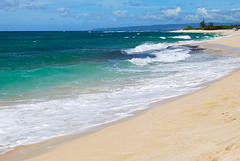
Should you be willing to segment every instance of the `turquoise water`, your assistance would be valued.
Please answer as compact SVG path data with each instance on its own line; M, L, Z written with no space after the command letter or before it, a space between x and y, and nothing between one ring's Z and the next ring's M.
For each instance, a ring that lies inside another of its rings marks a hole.
M211 54L208 50L187 44L221 37L221 35L215 34L152 32L0 32L0 150L5 152L17 146L45 140L56 136L70 134L87 130L94 127L126 117L131 116L133 112L147 108L150 103L195 91L200 88L198 85L220 78L238 68L240 63L240 59L235 57L216 55Z
M121 68L135 68L133 65L125 61L132 58L144 58L148 56L148 54L129 55L122 52L123 49L133 48L146 42L157 43L173 43L179 41L185 41L189 39L183 39L169 38L180 34L157 32L115 32L113 33L95 32L13 32L0 32L0 101L10 98L17 99L24 99L25 95L30 95L38 93L44 90L51 90L60 86L69 86L69 84L73 84L73 88L77 83L78 87L85 86L85 84L93 83L97 81L101 81L102 78L111 80L117 77L126 77L135 73L131 72L125 72L121 73L117 71L107 71L102 68L107 67L112 67L115 65L121 66ZM194 34L190 34L192 40L202 39L206 36L213 37L213 35ZM167 37L167 39L162 39L158 37Z

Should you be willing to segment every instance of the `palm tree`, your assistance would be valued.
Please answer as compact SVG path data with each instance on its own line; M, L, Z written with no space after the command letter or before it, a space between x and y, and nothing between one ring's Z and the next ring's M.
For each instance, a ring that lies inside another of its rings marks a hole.
M205 28L206 26L205 21L204 23L204 19L201 23L200 21L200 28Z

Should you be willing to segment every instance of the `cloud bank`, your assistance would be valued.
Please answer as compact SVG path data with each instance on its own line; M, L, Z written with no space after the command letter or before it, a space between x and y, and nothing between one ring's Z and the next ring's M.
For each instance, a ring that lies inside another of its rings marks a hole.
M168 1L164 2L149 0L106 0L60 0L0 0L0 28L1 30L1 25L9 27L9 23L16 26L20 23L26 25L37 24L49 24L49 20L51 19L51 24L56 27L61 26L82 26L78 29L89 29L99 27L110 27L129 26L144 25L178 23L198 23L204 19L207 22L236 23L240 23L240 4L235 2L235 0L221 0L222 3L218 3L203 1L199 1L189 0L188 2L184 1Z

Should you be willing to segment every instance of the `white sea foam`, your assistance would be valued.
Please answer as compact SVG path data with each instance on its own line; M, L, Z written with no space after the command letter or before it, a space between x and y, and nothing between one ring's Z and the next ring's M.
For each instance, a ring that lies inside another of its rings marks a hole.
M161 62L175 62L183 60L190 57L189 50L179 49L176 49L172 50L166 50L158 52L153 52L150 54L157 56L153 58L148 57L144 58L133 58L128 61L136 65L146 65L150 63Z
M5 118L0 121L0 151L6 152L19 145L29 144L45 140L54 137L62 135L71 134L84 131L97 126L111 122L133 115L133 112L146 108L151 103L168 98L192 92L200 88L195 87L205 82L218 79L238 68L240 63L240 58L223 57L211 59L217 55L197 54L190 54L188 49L179 47L173 48L167 48L175 44L154 44L148 43L123 51L128 54L140 54L146 52L156 57L136 58L127 60L137 65L132 68L121 68L105 67L104 71L114 71L118 73L131 73L132 76L125 78L118 79L107 82L103 86L95 87L88 87L89 92L70 93L66 93L65 97L61 99L50 99L46 100L37 99L31 102L5 106L1 107L0 112L0 118ZM192 59L193 61L180 62L178 61ZM207 59L207 61L202 61L202 59Z
M174 36L171 38L178 39L190 39L192 38L188 35L180 35L178 36Z
M11 106L6 106L0 109L0 118L5 118L0 121L0 151L5 151L10 150L17 146L42 141L52 137L80 132L110 122L118 120L124 117L131 116L133 112L146 108L150 103L164 99L188 93L198 89L196 86L207 81L211 81L220 78L239 67L240 59L236 58L223 58L201 62L200 61L176 64L177 63L159 63L143 69L133 69L132 73L147 71L148 75L129 78L131 83L122 84L117 82L115 86L113 81L110 83L106 82L107 86L100 87L96 89L91 89L92 92L73 96L69 95L62 99L47 100L39 102L34 102L26 104L22 104ZM156 58L146 58L142 64L144 64L155 61L163 61L168 62L182 60L189 56L187 51L185 54L183 51L176 49L164 54L155 52ZM129 72L130 68L123 68L118 71ZM104 70L117 70L112 68L107 68ZM192 57L198 60L198 56L194 55Z
M160 43L156 44L150 43L145 43L143 44L138 46L132 49L130 49L124 50L125 53L130 54L136 54L144 52L158 50L163 49L168 47L168 44L166 43Z
M166 37L158 37L161 39L166 39Z

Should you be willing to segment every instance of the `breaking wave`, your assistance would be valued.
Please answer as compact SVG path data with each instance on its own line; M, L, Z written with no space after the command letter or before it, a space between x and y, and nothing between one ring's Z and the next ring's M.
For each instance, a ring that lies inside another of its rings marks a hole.
M169 45L166 43L161 43L155 44L149 43L145 43L143 44L138 46L134 48L130 49L123 50L124 53L131 54L137 54L141 53L140 54L144 52L148 52L158 50L164 49L168 47Z
M136 65L146 65L152 63L169 62L176 62L184 60L187 58L188 58L192 55L189 54L189 50L179 49L170 50L166 49L166 50L158 52L156 52L150 53L156 57L150 58L151 57L141 58L133 58L128 61Z
M180 35L178 36L174 36L171 38L178 39L190 39L192 38L188 35Z
M158 37L161 39L166 39L166 37Z
M164 43L153 44L149 43L145 43L145 44L140 45L132 49L130 49L124 50L125 53L130 54L138 54L147 55L144 57L137 57L127 60L133 64L138 65L146 65L151 63L164 62L175 62L184 60L192 55L189 54L190 51L189 48L184 47L180 45Z

